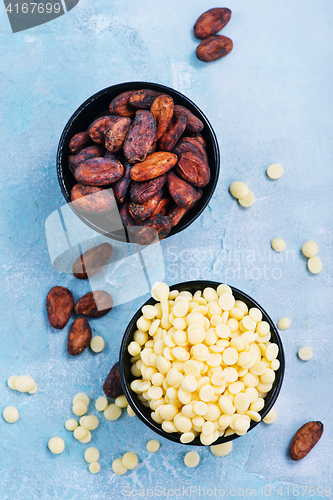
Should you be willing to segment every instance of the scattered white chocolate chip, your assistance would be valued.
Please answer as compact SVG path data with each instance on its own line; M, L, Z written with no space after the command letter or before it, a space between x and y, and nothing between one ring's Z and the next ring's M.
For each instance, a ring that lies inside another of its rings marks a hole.
M185 465L190 468L196 467L199 463L200 459L198 452L194 451L190 451L185 455L184 460Z
M124 466L126 469L133 470L138 464L138 458L136 454L132 452L127 452L122 458L122 462Z
M87 394L83 393L79 393L75 395L72 401L74 403L78 401L84 401L88 407L89 403L89 398Z
M14 382L17 377L17 375L14 375L10 377L9 378L7 382L8 387L14 390L16 390L14 384Z
M48 447L52 453L57 454L59 454L63 452L65 448L65 444L62 438L58 437L54 437L50 439L48 443Z
M79 441L86 438L88 434L88 430L85 427L81 426L77 426L74 430L73 434L75 439L79 440Z
M160 444L159 441L155 440L151 440L147 442L146 447L146 448L148 452L152 453L156 452L160 448Z
M134 417L136 415L132 408L128 405L126 409L127 409L127 412L130 417Z
M89 471L94 474L98 473L100 470L100 464L97 462L93 462L89 464Z
M238 200L239 203L242 207L247 208L251 207L254 203L255 201L255 197L252 191L249 190L249 191L246 197Z
M312 358L313 354L313 351L308 347L301 347L298 352L298 356L301 360L306 361Z
M315 257L319 251L319 248L316 242L309 240L311 241L307 241L302 247L302 252L304 256L308 258Z
M228 442L220 444L221 445L211 445L210 447L210 451L216 456L225 456L229 454L232 450L233 446L233 442L232 441L228 441Z
M116 420L121 416L122 410L120 407L113 403L111 403L104 411L104 416L107 420L112 421Z
M14 389L20 392L27 392L31 390L36 386L36 382L35 381L32 377L25 375L20 375L22 376L17 376L13 382Z
M102 352L105 346L105 342L103 338L100 336L93 336L90 342L90 347L93 352L98 353Z
M77 420L73 419L68 419L65 423L65 428L69 431L73 431L77 428L79 424L78 424Z
M99 423L99 420L97 416L93 415L89 415L81 417L80 421L80 425L81 425L87 429L88 431L94 430L98 427Z
M267 176L272 179L275 180L279 178L283 175L284 171L283 167L279 164L272 164L267 168L266 172Z
M121 458L118 458L113 461L111 466L114 473L118 475L122 475L126 473L127 472L127 468L124 466Z
M38 389L38 385L36 383L35 385L31 390L27 391L29 394L34 394L36 393Z
M121 408L123 408L127 407L128 403L126 398L125 395L120 395L122 396L118 396L115 400L115 404Z
M287 317L283 317L278 321L277 325L280 330L285 330L289 328L291 324L291 320Z
M19 418L19 411L13 406L7 406L3 411L3 416L4 420L8 423L15 423Z
M229 187L230 194L235 198L238 199L243 199L248 195L249 191L249 190L247 186L244 182L240 181L233 181Z
M81 400L77 400L73 403L72 410L75 415L80 416L84 415L87 411L88 407L85 401Z
M100 455L100 453L98 449L94 447L90 447L86 449L84 453L84 458L87 463L89 463L98 462Z
M320 258L316 256L309 258L309 259L307 263L308 270L313 274L318 274L322 269L322 262Z
M107 398L103 396L97 399L95 403L95 407L98 411L102 412L103 411L107 408L108 404L109 404Z
M274 408L273 407L263 419L263 422L267 424L271 424L272 423L276 420L277 416L277 414Z
M88 430L87 435L85 438L81 439L79 439L80 442L84 444L85 444L89 443L92 437L90 430L89 432Z
M273 250L277 252L281 252L285 250L286 246L286 244L284 240L280 238L274 238L271 242L271 246Z

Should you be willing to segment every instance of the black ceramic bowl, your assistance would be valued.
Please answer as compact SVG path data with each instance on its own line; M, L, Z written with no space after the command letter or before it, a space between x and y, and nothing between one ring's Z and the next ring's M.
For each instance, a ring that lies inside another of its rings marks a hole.
M145 406L137 399L137 394L130 389L130 384L135 378L131 373L131 357L127 349L129 344L133 339L133 335L136 329L136 323L138 319L142 314L140 309L144 305L153 305L157 302L151 297L146 303L141 306L130 322L124 334L120 351L120 375L122 387L129 404L138 417L151 429L160 435L172 441L182 444L180 441L180 434L176 433L167 433L150 417L151 409ZM279 348L278 360L280 361L280 367L276 372L276 377L272 389L265 398L265 406L259 413L263 419L274 405L280 391L283 379L285 366L284 353L282 343L280 337L274 324L271 319L259 304L246 294L233 287L230 287L236 300L242 300L247 304L248 308L255 307L262 311L263 319L269 323L271 334L271 341L277 344ZM220 283L209 281L190 281L170 286L170 290L187 291L193 293L197 290L202 290L207 287L217 288ZM213 445L219 444L236 439L241 436L235 434L225 437L220 437ZM189 445L203 445L197 436ZM258 423L252 420L248 432L254 428Z
M172 229L168 236L178 233L189 226L203 211L208 204L213 194L219 177L220 157L218 144L216 136L208 120L199 108L189 99L179 92L171 88L158 84L146 82L128 82L111 86L100 91L89 98L76 110L67 123L63 131L59 142L57 154L57 171L59 184L64 197L67 203L71 203L70 193L73 186L77 183L69 168L67 159L69 154L68 145L72 136L79 132L85 131L90 124L100 114L108 108L112 99L123 92L131 90L150 89L170 95L176 104L182 105L186 107L196 115L204 124L204 128L201 133L207 144L207 153L211 172L211 176L209 184L203 188L203 195L198 204L183 217L177 226ZM119 233L107 232L90 218L76 211L81 220L93 229L106 236L120 240L126 240L123 232Z

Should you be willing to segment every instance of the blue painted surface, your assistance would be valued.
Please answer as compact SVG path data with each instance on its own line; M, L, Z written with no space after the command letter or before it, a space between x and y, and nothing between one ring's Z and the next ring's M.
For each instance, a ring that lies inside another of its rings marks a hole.
M299 1L229 0L233 18L222 32L234 40L234 50L224 59L207 65L195 59L196 42L192 34L192 25L202 12L217 5L212 0L190 0L162 2L129 0L91 2L82 0L71 12L47 24L13 35L3 8L0 23L1 67L0 91L1 97L1 231L0 235L1 309L0 395L1 408L12 404L20 410L20 420L13 426L0 419L0 500L88 500L138 498L144 488L152 488L155 498L177 497L198 499L210 495L214 498L249 496L252 488L258 497L279 499L288 497L320 498L321 487L333 487L331 393L332 266L329 252L332 246L332 115L332 3L327 0ZM256 430L234 442L234 452L224 458L216 458L206 449L200 449L201 463L195 470L185 468L181 459L190 448L162 440L158 454L146 453L145 443L156 436L137 419L124 415L114 423L102 419L88 446L78 443L64 427L64 421L71 416L71 399L78 391L86 391L93 400L102 394L102 383L117 357L123 331L136 310L148 295L115 307L109 315L91 322L95 333L104 336L107 346L99 356L87 351L72 360L65 350L67 331L55 331L48 325L44 305L46 294L54 284L69 287L77 300L89 286L51 268L44 227L47 217L64 204L55 170L56 148L62 129L73 111L92 94L109 85L139 79L166 84L184 93L202 109L215 129L220 143L222 172L215 194L204 214L185 231L161 243L168 284L199 278L223 280L253 296L275 320L288 315L293 322L289 330L281 333L286 355L286 376L276 407L278 418L271 427L261 423ZM303 462L293 463L286 454L293 433L308 420L321 420L326 428L320 442ZM305 258L300 254L301 245L310 238L318 243L323 264L323 272L315 277L307 271ZM11 374L32 374L41 388L33 397L11 391L5 384ZM245 211L227 192L232 180L244 180L256 195L256 205ZM119 478L112 473L110 462L131 449L139 455L139 467ZM90 475L82 453L91 444L101 451L101 473ZM47 442L54 434L63 437L67 446L63 454L55 457L47 450ZM270 181L264 173L269 164L281 162L286 172L279 181ZM285 238L288 252L278 255L269 248L273 237ZM313 349L313 359L306 363L297 360L297 350L305 344ZM314 487L306 492L297 486Z

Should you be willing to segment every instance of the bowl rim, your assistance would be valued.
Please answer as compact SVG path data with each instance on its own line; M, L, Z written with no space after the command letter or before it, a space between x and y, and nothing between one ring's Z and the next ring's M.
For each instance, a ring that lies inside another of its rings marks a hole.
M148 88L154 90L160 90L172 94L181 100L186 102L192 110L191 111L196 113L203 123L207 131L206 133L210 138L212 145L212 155L214 159L215 169L215 173L211 180L210 190L205 195L204 201L202 205L192 217L187 220L185 214L185 221L176 225L166 237L166 238L178 233L190 226L202 213L208 205L215 191L219 179L220 171L220 152L217 137L213 128L207 117L193 101L180 92L172 88L159 83L139 81L132 81L115 84L100 90L85 100L74 112L68 120L61 134L57 148L56 163L58 183L65 200L77 216L87 225L101 234L115 240L122 241L129 241L126 229L124 238L122 231L114 233L107 232L87 219L84 214L77 211L73 208L70 198L70 193L67 188L63 172L63 157L68 154L65 150L67 143L68 134L75 121L79 118L80 114L93 104L96 100L111 93L115 93L115 96L128 90L138 90L141 88Z
M119 364L120 378L123 391L130 406L137 416L152 430L158 434L174 442L194 446L204 446L197 437L191 443L181 443L180 438L180 434L172 433L166 433L160 426L151 419L147 418L134 399L136 395L130 388L126 380L124 368L124 359L127 354L128 356L127 347L129 343L129 339L133 334L132 330L141 314L141 308L145 305L150 305L157 302L151 297L145 303L141 305L128 324L124 333L121 344L119 356ZM278 358L280 362L280 368L274 373L278 374L275 379L273 387L269 393L270 397L268 402L260 412L261 420L265 417L275 404L281 389L285 370L285 359L282 341L275 325L270 317L260 304L247 294L240 290L228 284L233 293L239 296L239 300L244 300L251 304L251 307L256 307L262 312L263 316L270 326L271 332L274 333L275 339L273 342L277 344L279 348ZM203 289L207 287L216 288L222 283L208 280L196 280L175 284L170 286L170 291L176 290ZM212 445L221 444L242 437L236 434L225 437L219 437ZM251 421L251 425L247 432L255 428L260 422ZM147 407L145 411L150 410ZM144 407L139 403L140 406Z

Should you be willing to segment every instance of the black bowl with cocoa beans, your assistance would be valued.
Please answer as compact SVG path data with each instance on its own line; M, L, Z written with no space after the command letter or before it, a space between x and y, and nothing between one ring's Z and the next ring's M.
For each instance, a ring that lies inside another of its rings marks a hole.
M184 95L173 89L159 84L144 82L128 82L106 88L87 99L74 113L64 128L58 147L57 158L57 170L59 183L65 199L84 223L100 233L115 239L126 241L127 237L122 225L134 233L136 242L146 244L177 233L188 227L203 211L211 199L218 180L220 163L219 147L215 134L208 120L199 108Z

